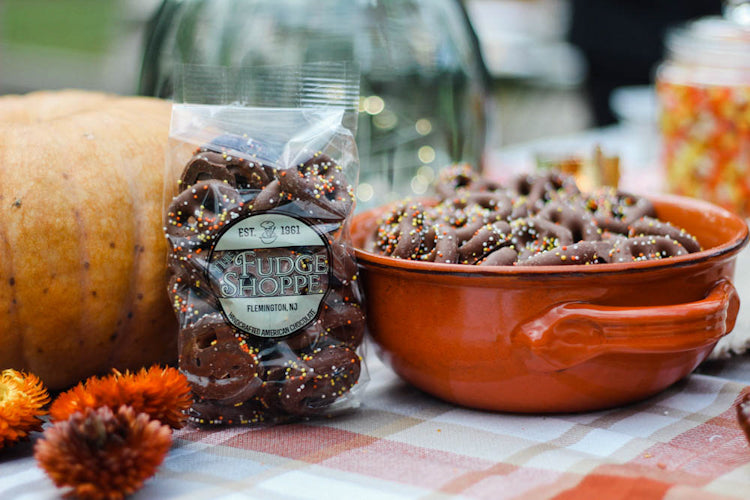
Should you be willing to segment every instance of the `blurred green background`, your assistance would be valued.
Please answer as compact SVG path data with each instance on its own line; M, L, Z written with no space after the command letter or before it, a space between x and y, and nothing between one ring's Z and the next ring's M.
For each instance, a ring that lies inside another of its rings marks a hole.
M16 47L33 46L44 48L86 53L94 55L103 55L111 48L117 28L120 9L125 3L114 0L7 0L3 2L2 25L3 42L9 51Z
M95 89L124 94L136 93L147 23L160 4L160 0L0 0L0 94L22 93L38 89L71 88ZM493 78L494 124L489 146L498 147L547 136L572 133L590 127L591 121L580 87L582 75L579 62L564 41L567 0L466 0L466 5L481 42L485 60ZM554 119L550 119L550 110L555 110Z
M141 57L142 41L147 21L159 4L158 0L0 0L0 93L19 93L37 89L66 88L100 89L123 94L133 93Z

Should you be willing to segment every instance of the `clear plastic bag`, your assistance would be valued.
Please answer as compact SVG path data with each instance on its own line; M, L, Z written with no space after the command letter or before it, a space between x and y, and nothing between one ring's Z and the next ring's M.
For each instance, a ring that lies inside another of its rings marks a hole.
M246 70L183 66L172 117L165 197L165 231L169 244L169 293L179 321L179 366L190 382L195 399L189 419L197 424L271 424L296 419L330 414L357 406L366 371L360 354L366 319L348 227L353 208L358 162L353 126L356 122L359 82L346 65L314 65Z

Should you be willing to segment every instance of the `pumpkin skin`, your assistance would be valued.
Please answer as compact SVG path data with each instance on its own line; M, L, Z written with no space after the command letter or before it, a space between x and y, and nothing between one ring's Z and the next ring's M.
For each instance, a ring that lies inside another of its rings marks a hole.
M166 244L162 228L163 175L171 107L168 102L150 98L124 97L81 91L59 91L0 97L0 301L0 369L12 368L30 371L39 376L52 391L66 388L90 375L108 373L112 368L133 369L155 363L170 363L176 361L176 322L166 291Z

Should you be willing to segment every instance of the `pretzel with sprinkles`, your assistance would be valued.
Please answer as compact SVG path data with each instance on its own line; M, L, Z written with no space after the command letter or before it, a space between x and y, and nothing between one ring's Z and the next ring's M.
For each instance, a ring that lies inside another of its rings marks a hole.
M282 340L289 348L296 352L308 351L320 343L333 344L343 344L355 349L363 342L365 328L365 315L360 301L353 295L340 290L332 290L325 298L320 316L314 322L295 334Z
M220 309L218 300L200 275L197 276L188 272L173 272L168 282L168 293L173 308L180 319L181 327L185 328L193 325L206 315L217 313Z
M260 189L270 183L274 174L272 168L264 165L257 161L250 160L231 152L219 152L205 148L201 148L193 156L186 166L179 181L180 189L187 189L202 180L214 179L225 182L238 189Z
M512 198L504 191L462 191L454 197L444 200L442 204L447 210L462 211L469 217L473 214L477 218L482 218L486 224L499 220L507 220L513 212L514 208Z
M552 200L545 205L536 216L539 218L544 219L563 226L570 230L573 242L584 240L595 241L601 239L601 230L590 212L585 207L578 203L574 202L564 202L560 200Z
M425 240L425 250L427 251L422 260L434 262L451 263L457 263L459 258L458 246L460 242L456 229L448 224L442 223L438 223L429 227Z
M659 236L650 235L616 239L610 251L610 258L609 262L632 262L648 260L656 260L683 255L689 253L682 245L681 243L667 236Z
M272 406L277 404L287 413L300 416L312 416L324 411L337 400L352 389L359 379L361 368L361 358L354 350L343 345L326 345L287 363L284 367L284 379L273 386L267 397L278 399L269 401Z
M172 241L175 247L180 246L180 252L192 252L198 249L204 249L208 247L222 227L230 223L242 213L244 206L240 193L232 186L219 180L210 179L200 181L183 191L174 198L167 211L165 231Z
M506 191L504 187L499 183L489 179L481 177L468 163L456 163L445 168L440 171L434 184L434 190L438 197L443 199L447 199L453 196L462 196L468 193L483 193L496 194L501 191Z
M363 341L365 329L365 314L359 301L350 294L340 291L332 291L325 299L321 315L315 324L319 325L328 337L354 348L360 345Z
M562 245L566 245L574 243L573 238L573 233L568 228L545 219L536 217L518 219L511 221L511 244L518 253L518 257L519 261L524 260L530 256L550 249Z
M425 207L419 203L406 202L399 205L392 211L388 213L379 226L376 236L376 244L384 254L398 258L415 260L425 253L422 248L428 228L425 224Z
M519 260L517 265L526 266L551 265L578 265L633 262L647 260L657 260L687 254L688 252L679 242L667 236L640 236L627 238L614 238L610 240L594 241L580 241L576 244L557 247L531 256L524 260Z
M259 401L268 414L302 416L309 416L322 412L358 382L361 358L348 346L323 341L300 354L292 350L287 343L280 343L261 350L259 354L261 362L263 384L255 399ZM313 407L312 401L316 402Z
M220 313L204 315L197 323L182 331L180 338L179 358L180 368L187 378L195 395L200 398L214 400L222 404L236 404L252 398L259 390L262 384L258 362L257 350L248 345L224 320Z
M464 264L475 264L494 251L503 246L510 246L512 239L512 231L510 226L507 222L499 221L492 224L488 224L483 226L467 241L458 248L459 257L458 262Z
M277 175L281 191L286 194L289 200L307 201L324 210L324 213L331 214L343 218L350 212L354 202L353 188L344 175L342 167L325 154L315 153L310 159L294 168L280 170Z
M342 242L329 241L329 245L331 250L332 261L331 266L332 271L331 276L331 286L335 288L343 288L348 287L357 280L358 271L357 262L353 250L347 245Z
M617 190L613 188L605 187L594 192L585 201L597 224L601 229L616 233L627 234L629 225L643 217L656 217L654 207L648 199Z
M227 183L216 180L203 180L181 192L173 200L168 209L165 224L165 230L168 240L168 253L169 267L172 273L179 276L186 282L194 284L198 283L200 288L205 288L208 284L204 277L210 247L222 228L238 217L244 211L244 204L238 191Z
M462 208L458 208L451 202L446 202L430 209L428 213L428 220L435 219L437 222L453 228L459 245L463 244L473 237L478 230L485 225L490 224L502 219L498 217L490 211L475 204Z
M530 216L534 214L543 207L545 203L551 200L564 195L578 195L580 192L573 178L562 174L556 171L550 171L542 174L529 174L516 176L510 183L510 189L512 193L519 197L528 208Z
M553 248L530 256L524 260L520 260L516 265L523 266L577 265L583 265L607 263L611 261L611 253L613 246L613 241L580 241L576 243Z
M507 247L502 247L486 255L484 258L477 262L477 265L484 266L501 266L512 265L518 260L518 253L514 248L506 246Z
M464 188L469 188L480 182L480 175L467 163L459 163L448 166L440 171L434 185L434 189L437 195L443 199L449 198L456 195L457 191Z
M651 217L642 217L634 222L629 226L628 237L652 235L657 236L666 236L678 242L690 253L700 251L701 247L696 238L688 233L683 229L677 227L668 222L661 221Z

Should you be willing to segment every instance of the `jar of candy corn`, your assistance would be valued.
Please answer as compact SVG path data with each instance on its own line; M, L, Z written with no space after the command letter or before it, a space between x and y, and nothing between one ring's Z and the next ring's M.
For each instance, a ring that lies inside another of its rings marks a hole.
M728 18L704 18L671 31L666 38L667 58L658 68L656 76L656 88L660 110L659 115L667 189L675 193L705 199L750 217L750 25Z

